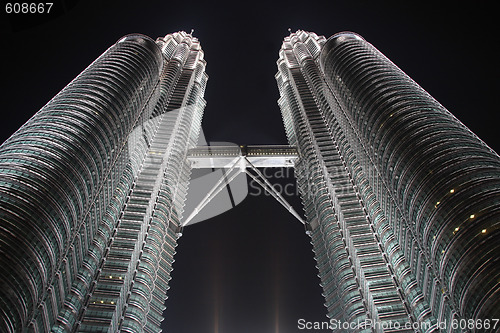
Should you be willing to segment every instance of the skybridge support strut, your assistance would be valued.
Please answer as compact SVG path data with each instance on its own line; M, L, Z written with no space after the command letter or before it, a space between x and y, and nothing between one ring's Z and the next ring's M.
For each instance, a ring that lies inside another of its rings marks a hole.
M222 176L194 209L185 221L180 225L185 226L219 193L235 179L242 172L247 174L258 184L282 205L300 222L304 225L307 225L305 221L267 179L262 172L258 170L258 167L293 167L298 156L295 147L288 146L206 146L191 149L188 153L187 159L190 161L193 168L219 168L228 169L226 173Z

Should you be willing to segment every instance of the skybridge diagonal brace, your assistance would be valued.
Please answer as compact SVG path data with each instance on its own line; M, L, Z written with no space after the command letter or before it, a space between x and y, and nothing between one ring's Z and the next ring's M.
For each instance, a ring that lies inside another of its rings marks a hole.
M206 195L194 209L187 219L181 224L182 227L186 226L214 197L218 194L227 186L242 172L240 164L240 158L235 161L235 162L228 171L227 174L223 174L219 180ZM240 169L235 167L240 166ZM230 175L227 179L225 178Z
M244 171L253 179L265 190L282 205L300 222L305 225L306 223L295 210L286 200L274 187L260 171L251 163L245 158L248 167L256 173L257 175L252 174L248 169L248 168Z

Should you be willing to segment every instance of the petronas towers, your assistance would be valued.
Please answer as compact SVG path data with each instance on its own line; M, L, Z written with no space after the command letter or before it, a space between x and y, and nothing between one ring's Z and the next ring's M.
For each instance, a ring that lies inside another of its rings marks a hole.
M14 331L57 332L75 331L90 332L146 332L159 330L190 173L190 168L185 156L187 149L196 145L205 103L203 97L206 82L205 65L199 41L182 31L156 40L140 35L125 36L110 48L57 95L0 147L1 226L2 252L1 261L0 330L4 332Z
M304 208L306 232L310 235L321 283L331 330L338 332L424 332L495 331L492 320L500 317L500 158L496 153L373 46L355 33L339 33L327 39L310 32L298 31L285 38L279 53L277 80L286 135L298 156L293 165ZM182 231L183 212L191 174L188 152L197 145L205 102L203 98L207 79L203 52L197 38L182 31L154 40L142 35L126 35L106 51L0 146L0 332L159 332L178 238ZM458 326L473 320L474 326ZM248 154L245 146L239 154Z
M353 33L338 33L327 40L312 33L300 31L284 39L279 58L277 79L281 97L279 101L289 142L298 147L301 158L295 170L309 226L329 316L346 323L377 323L396 331L434 331L446 324L447 330L452 331L452 324L464 319L497 318L499 309L500 267L497 261L499 248L500 157L427 93L363 38Z

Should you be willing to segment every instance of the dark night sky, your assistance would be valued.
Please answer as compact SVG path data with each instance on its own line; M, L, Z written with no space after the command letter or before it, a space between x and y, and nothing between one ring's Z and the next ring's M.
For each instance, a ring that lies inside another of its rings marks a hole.
M242 144L279 144L287 142L277 102L278 92L274 78L279 48L288 28L312 31L328 37L336 32L348 30L357 32L385 54L496 151L500 151L498 132L498 30L493 3L469 2L449 6L437 1L431 5L420 2L329 1L324 3L315 1L277 3L235 2L224 4L207 1L200 4L186 1L143 2L111 1L102 2L76 1L55 2L53 11L60 14L44 18L38 15L2 15L2 127L0 143L8 137L72 79L123 35L138 32L155 38L174 31L195 29L194 35L200 39L207 63L208 83L203 128L208 141L227 141ZM208 221L186 228L178 246L167 304L166 332L220 332L297 332L297 319L316 321L326 320L312 248L302 226L269 196L250 196L236 208ZM297 197L287 198L301 211Z

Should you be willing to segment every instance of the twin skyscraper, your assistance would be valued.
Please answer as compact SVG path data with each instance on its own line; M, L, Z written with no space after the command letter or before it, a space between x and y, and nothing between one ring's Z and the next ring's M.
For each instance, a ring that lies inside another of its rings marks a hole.
M362 37L351 32L337 34L327 39L310 32L298 31L285 38L279 53L277 80L280 96L279 102L288 140L298 156L294 161L296 179L304 207L306 231L311 237L329 319L354 324L337 332L460 332L464 322L475 323L464 328L470 332L493 331L500 312L500 157L432 97ZM205 102L203 97L207 81L203 53L198 39L182 31L154 40L142 35L126 35L104 53L0 146L0 332L159 332L177 240L182 231L184 209L192 166L187 153L197 145ZM376 328L366 323L380 323Z

